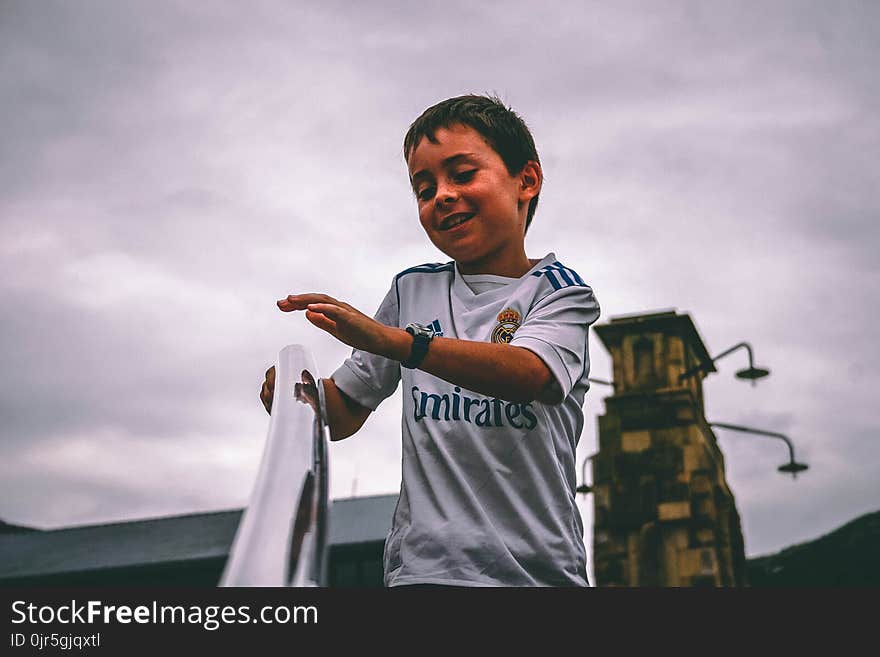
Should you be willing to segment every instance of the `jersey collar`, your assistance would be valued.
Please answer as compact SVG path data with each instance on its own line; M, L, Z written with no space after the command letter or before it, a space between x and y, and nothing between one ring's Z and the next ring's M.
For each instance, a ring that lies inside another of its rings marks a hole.
M551 252L535 264L532 268L516 281L495 290L488 291L476 296L464 281L456 263L454 269L454 278L452 288L452 293L469 308L490 303L498 298L508 296L512 292L511 287L521 283L536 271L555 262L557 257Z

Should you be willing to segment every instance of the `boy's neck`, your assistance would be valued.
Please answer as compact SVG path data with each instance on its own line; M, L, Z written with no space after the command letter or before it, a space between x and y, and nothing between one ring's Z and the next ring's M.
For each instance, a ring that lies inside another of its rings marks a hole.
M466 263L456 262L456 266L461 274L466 275L487 274L511 278L517 278L521 277L529 271L540 260L531 260L523 253L514 258L509 258L504 261L481 261Z

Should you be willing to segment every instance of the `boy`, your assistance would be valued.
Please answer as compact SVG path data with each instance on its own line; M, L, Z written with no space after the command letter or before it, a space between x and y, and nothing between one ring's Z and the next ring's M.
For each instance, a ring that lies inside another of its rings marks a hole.
M533 138L521 118L495 98L471 95L448 99L426 110L409 128L403 148L422 226L433 243L454 262L416 266L398 274L373 320L341 301L319 294L295 294L277 302L282 312L304 310L309 321L353 348L352 355L324 384L332 440L344 439L357 431L375 408L403 382L403 449L401 490L384 553L385 586L420 584L464 586L588 586L582 522L575 501L575 450L583 425L582 408L589 370L587 333L601 312L591 290L574 271L560 264L552 253L539 260L526 257L523 240L537 203L543 177ZM275 371L270 368L260 396L269 411Z

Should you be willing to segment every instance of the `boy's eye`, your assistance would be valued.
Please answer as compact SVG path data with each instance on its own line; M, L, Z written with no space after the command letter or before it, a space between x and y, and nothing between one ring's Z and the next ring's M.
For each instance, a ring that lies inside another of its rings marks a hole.
M461 172L454 175L454 181L460 183L464 183L470 181L473 177L476 172L476 169L470 170Z
M424 201L430 200L434 193L433 187L425 187L417 191L416 195L419 200Z

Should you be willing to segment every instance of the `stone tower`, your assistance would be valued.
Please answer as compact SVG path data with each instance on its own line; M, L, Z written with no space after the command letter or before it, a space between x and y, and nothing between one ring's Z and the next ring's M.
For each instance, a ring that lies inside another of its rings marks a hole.
M723 456L704 415L702 377L716 370L690 316L670 311L616 318L594 328L613 360L614 394L606 399L606 414L599 417L599 450L592 458L594 514L594 561L597 586L746 586L744 543L734 497L726 482ZM680 374L700 365L704 370L680 382Z

